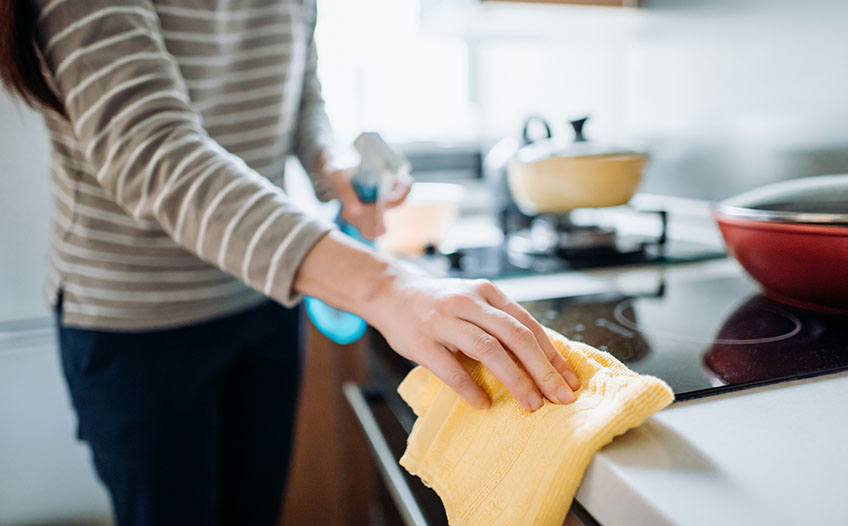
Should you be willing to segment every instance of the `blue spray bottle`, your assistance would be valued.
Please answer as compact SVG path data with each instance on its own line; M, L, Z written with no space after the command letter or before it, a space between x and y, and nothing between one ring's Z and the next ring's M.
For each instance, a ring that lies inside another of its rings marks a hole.
M361 202L365 204L375 204L382 194L390 189L401 173L410 171L409 161L399 152L390 147L378 133L366 132L358 136L354 144L361 157L361 161L351 180L354 189ZM307 297L304 302L307 313L318 330L337 344L348 344L357 341L366 331L367 323L356 315L332 307L317 298ZM370 246L374 246L373 241L366 240L355 227L343 219L340 211L335 221L342 232Z

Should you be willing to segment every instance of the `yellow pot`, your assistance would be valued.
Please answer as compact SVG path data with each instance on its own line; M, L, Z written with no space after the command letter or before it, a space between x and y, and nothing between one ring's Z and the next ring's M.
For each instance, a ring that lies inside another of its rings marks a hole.
M509 188L516 203L523 212L530 215L564 213L580 208L597 208L623 205L631 199L641 181L643 168L650 158L647 154L635 153L614 153L616 154L568 157L556 156L528 162L521 160L520 155L512 158L507 167Z

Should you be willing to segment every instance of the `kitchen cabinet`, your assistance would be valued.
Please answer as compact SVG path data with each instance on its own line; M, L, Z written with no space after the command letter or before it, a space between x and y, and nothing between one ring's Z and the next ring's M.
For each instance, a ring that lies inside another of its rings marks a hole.
M640 3L640 0L482 0L489 2L503 2L526 3L562 4L596 6L619 7L638 7Z
M374 517L376 505L382 498L376 483L376 473L368 458L367 445L359 432L353 415L344 400L341 386L345 381L365 382L365 347L361 341L347 346L337 345L326 338L305 320L306 341L292 461L281 524L289 525L308 524L320 524L324 526L349 526L399 523Z
M475 49L485 49L518 40L528 44L535 42L569 42L567 46L597 45L601 49L610 49L611 45L620 46L636 36L643 22L641 0L421 0L419 14L421 35L425 37L456 38L465 41L472 49L471 60L477 60L474 55ZM516 49L533 50L533 45Z
M75 438L76 420L62 376L52 319L0 323L0 525L30 524L55 525L79 524L108 525L110 512L106 492L96 479L87 448Z

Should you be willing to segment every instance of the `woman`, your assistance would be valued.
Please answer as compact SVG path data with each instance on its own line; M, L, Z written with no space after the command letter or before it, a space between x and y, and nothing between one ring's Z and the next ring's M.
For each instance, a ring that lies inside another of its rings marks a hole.
M0 0L5 30L0 37L0 72L6 86L43 112L51 140L56 212L50 254L49 299L57 311L63 367L79 423L79 436L90 445L98 475L109 490L118 524L273 524L277 519L287 464L298 377L298 300L308 294L361 316L384 335L395 351L429 368L475 407L486 408L490 402L456 358L460 352L485 363L529 411L541 406L543 398L569 404L578 381L564 359L555 351L537 322L488 282L435 279L409 275L394 263L299 211L280 188L286 155L295 153L310 174L320 198L341 198L345 217L371 238L382 233L381 210L359 204L344 173L333 168L329 126L316 76L315 7L311 0ZM389 205L401 202L408 188L400 184Z

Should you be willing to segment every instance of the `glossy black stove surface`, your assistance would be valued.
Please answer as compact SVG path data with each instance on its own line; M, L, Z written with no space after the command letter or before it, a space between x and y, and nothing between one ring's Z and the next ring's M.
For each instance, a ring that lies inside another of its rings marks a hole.
M510 250L506 245L463 248L446 256L441 254L425 256L415 259L414 263L433 274L467 278L502 278L577 270L651 263L666 264L699 261L725 257L725 253L720 249L701 243L670 239L661 247L651 243L650 239L635 237L619 239L620 252L605 252L567 257L552 255L529 255Z
M678 401L776 382L848 370L848 317L834 317L788 307L772 301L759 294L755 285L744 276L735 274L699 276L695 273L667 281L656 292L638 296L604 295L528 301L522 303L539 321L574 340L582 341L613 354L637 372L657 376L672 386Z

